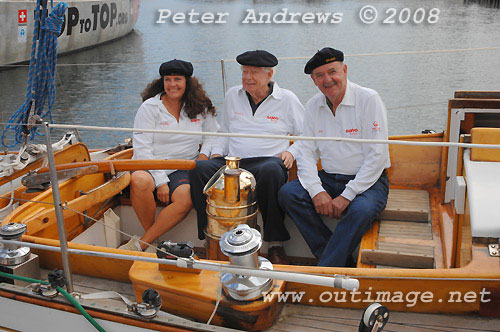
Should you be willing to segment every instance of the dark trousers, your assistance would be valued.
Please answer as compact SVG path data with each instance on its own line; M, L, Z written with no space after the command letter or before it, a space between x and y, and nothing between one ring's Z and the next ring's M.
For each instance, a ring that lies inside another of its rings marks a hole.
M264 230L264 241L285 241L291 238L284 225L284 221L285 213L280 207L277 200L279 190L287 182L287 171L281 159L276 157L255 157L253 158L243 158L240 162L240 167L252 173L256 180L256 197L258 206L263 218ZM204 230L207 224L206 205L206 197L203 193L203 189L208 181L219 168L226 164L223 157L213 159L200 161L196 161L196 168L189 172L189 179L191 187L191 196L194 207L197 213L198 229L198 237L200 240L205 238Z
M384 172L375 184L367 190L354 198L349 205L345 214L340 220L333 233L323 222L315 210L311 197L298 180L293 181L283 186L279 193L279 202L281 206L290 216L299 229L314 255L319 259L318 266L345 266L348 256L352 254L356 247L360 242L363 235L369 228L376 217L386 206L388 196L389 184L387 176ZM331 197L335 198L343 192L347 183L355 177L353 176L337 174L329 174L323 171L318 171L322 186Z

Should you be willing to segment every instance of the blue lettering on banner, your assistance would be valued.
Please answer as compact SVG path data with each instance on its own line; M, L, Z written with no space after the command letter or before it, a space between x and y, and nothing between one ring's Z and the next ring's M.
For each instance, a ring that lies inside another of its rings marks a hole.
M102 29L112 28L113 26L124 25L128 23L128 12L118 12L116 3L112 2L111 3L95 4L91 6L91 13L90 17L80 17L80 12L78 7L68 7L67 14L65 17L65 22L63 25L62 33L66 30L66 34L70 35L74 33L85 33L97 30L98 26Z

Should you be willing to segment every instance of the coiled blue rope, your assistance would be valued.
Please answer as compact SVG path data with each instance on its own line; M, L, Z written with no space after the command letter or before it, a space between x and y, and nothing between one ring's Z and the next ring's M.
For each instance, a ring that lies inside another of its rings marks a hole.
M43 118L48 116L51 124L53 122L51 112L55 99L56 90L55 85L55 71L57 59L57 39L61 32L62 25L64 21L64 15L67 9L67 4L63 2L56 5L49 16L50 17L46 17L46 0L41 5L41 0L37 0L37 4L35 12L35 23L30 63L28 77L28 83L26 97L24 104L11 116L6 127L3 131L1 137L2 145L9 148L13 147L17 144L25 142L28 137L32 140L37 131L36 125L29 129L26 125L32 108L34 108L32 114ZM13 129L15 132L15 142L11 145L5 144L5 136L8 131ZM44 107L47 102L47 109L44 113ZM37 51L37 35L39 38Z

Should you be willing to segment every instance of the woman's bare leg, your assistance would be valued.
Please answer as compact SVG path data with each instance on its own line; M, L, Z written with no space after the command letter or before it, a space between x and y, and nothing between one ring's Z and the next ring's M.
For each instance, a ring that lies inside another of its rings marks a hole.
M131 174L130 193L131 203L140 222L144 229L147 230L153 225L156 209L156 204L154 195L155 185L152 177L147 171L136 171Z
M146 234L140 239L145 242L150 243L172 228L186 217L192 207L190 192L190 185L185 184L176 188L171 197L171 203L160 212L153 224L145 233ZM140 242L141 249L145 250L146 245Z

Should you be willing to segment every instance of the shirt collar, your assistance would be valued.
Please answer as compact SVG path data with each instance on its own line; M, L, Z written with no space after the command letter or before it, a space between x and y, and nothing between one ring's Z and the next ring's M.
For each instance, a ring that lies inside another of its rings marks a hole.
M276 99L282 99L283 94L280 88L276 82L274 82L273 85L273 91L270 96ZM243 94L246 98L246 92L241 84L240 87L238 91L239 94Z
M352 86L352 84L348 79L347 81L346 90L343 98L340 104L342 105L349 106L355 106L355 98Z
M352 87L352 83L348 80L347 79L346 90L344 96L340 104L338 105L349 106L355 106L355 99L354 92ZM327 104L326 99L326 97L323 93L322 97L321 106L323 106L325 109L330 110L330 109Z

